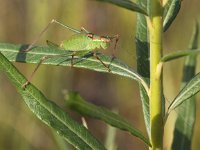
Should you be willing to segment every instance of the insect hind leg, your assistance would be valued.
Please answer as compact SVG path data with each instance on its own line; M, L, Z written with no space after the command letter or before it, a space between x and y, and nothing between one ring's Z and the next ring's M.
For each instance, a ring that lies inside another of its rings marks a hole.
M27 49L23 50L23 52L29 52L38 41L45 32L47 31L51 24L53 24L55 20L54 19L50 21L52 22L49 22L47 26L42 30L34 40L28 47Z
M22 86L23 89L25 89L30 83L33 77L39 68L42 63L46 60L51 58L60 57L68 57L68 55L55 55L51 56L43 56L42 59L41 57L39 62L32 73L28 79Z
M43 56L40 60L40 61L37 65L32 73L28 79L22 86L23 89L25 89L30 83L33 77L39 68L42 63L47 59L51 57L45 56Z

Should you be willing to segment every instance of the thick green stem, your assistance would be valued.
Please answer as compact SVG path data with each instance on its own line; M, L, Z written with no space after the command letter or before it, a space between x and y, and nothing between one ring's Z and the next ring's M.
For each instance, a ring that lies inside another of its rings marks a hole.
M162 72L160 69L159 64L162 54L162 37L163 29L162 22L163 24L162 17L162 10L163 12L162 4L162 0L151 0L150 3L150 18L149 25L150 45L150 96L150 114L151 130L151 134L152 150L161 150L163 145L163 131L162 104Z

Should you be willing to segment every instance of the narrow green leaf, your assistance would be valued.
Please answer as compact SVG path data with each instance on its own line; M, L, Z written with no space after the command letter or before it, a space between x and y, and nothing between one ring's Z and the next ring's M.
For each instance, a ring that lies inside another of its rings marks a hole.
M150 72L149 59L149 48L148 33L146 20L145 16L141 14L137 14L137 19L136 34L135 43L136 41L136 46L137 64L137 70L140 75L144 78L149 85ZM140 84L140 94L142 105L144 117L145 124L147 131L149 138L150 136L150 127L149 102L149 98L143 87ZM146 7L145 8L147 12L147 0L138 0L137 3L139 6L144 7Z
M52 127L51 131L53 138L56 143L58 150L68 150L71 148L71 144L70 146L66 141L66 140L56 133L56 132Z
M112 112L105 108L96 106L87 102L76 92L69 92L66 99L67 99L67 104L71 109L75 110L83 115L87 115L87 116L102 120L111 125L122 130L128 131L129 132L133 135L139 138L148 145L150 146L151 145L149 141L140 131L135 128L122 117Z
M179 149L180 150L191 150L193 132L194 128L195 119L196 115L196 102L194 97L192 97L186 101L183 102L176 110L176 111L178 115L175 123L174 136L172 144L172 149L175 150ZM194 55L186 57L183 72L182 87L185 86L188 81L195 75L196 61L196 55ZM198 45L198 41L199 33L198 24L196 24L195 27L194 32L191 39L191 43L189 47L191 49L196 49Z
M150 138L150 130L151 132L150 127L150 117L149 102L149 98L143 87L140 85L139 89L140 87L140 96L141 98L143 111L145 124L148 135Z
M176 120L174 132L174 136L171 150L190 150L191 148L192 142L192 138L194 125L196 113L195 99L192 97L187 101L186 101L178 107L176 112L177 112L178 117Z
M120 7L125 8L129 10L137 12L143 14L147 16L147 12L141 7L135 3L129 0L96 0L98 1L111 3Z
M170 26L176 17L180 9L182 0L168 0L164 7L164 19L163 26L165 32Z
M200 53L200 49L195 49L193 50L184 50L173 52L162 57L161 61L164 62L166 62L176 59L187 56L192 55L198 55Z
M91 133L84 127L76 122L66 113L58 106L54 103L46 98L37 88L32 85L28 85L26 89L23 89L22 86L27 80L26 81L25 77L3 56L0 51L0 69L6 73L6 74L12 82L17 89L19 93L23 98L25 102L33 113L42 121L49 126L56 130L59 135L60 135L71 144L78 149L83 150L98 150L103 150L105 149L103 145L91 135Z
M25 45L17 45L5 43L0 43L0 52L1 52L6 56L8 60L12 61L28 63L39 63L42 57L47 56L51 56L52 58L47 59L41 63L44 64L58 65L65 66L71 66L71 61L72 57L70 56L74 53L72 51L68 51L61 49L55 48L51 48L47 46L42 46L40 47L38 46L32 49L30 52L26 53L20 53L20 51L25 49L28 47ZM106 64L110 66L109 67L111 71L109 72L108 70L100 61L93 57L93 54L89 53L90 54L80 57L75 57L73 60L73 67L83 68L93 70L95 71L108 73L115 74L133 79L137 81L143 85L146 91L148 91L148 86L144 80L140 75L125 64L120 61L119 59L104 55L99 53L98 55L101 60Z
M105 147L109 150L117 150L118 144L117 146L116 139L117 128L115 128L107 124L106 134L105 143Z
M200 91L200 73L199 73L189 81L180 92L172 102L168 108L168 112L171 112L173 110L186 100L193 96L198 92Z

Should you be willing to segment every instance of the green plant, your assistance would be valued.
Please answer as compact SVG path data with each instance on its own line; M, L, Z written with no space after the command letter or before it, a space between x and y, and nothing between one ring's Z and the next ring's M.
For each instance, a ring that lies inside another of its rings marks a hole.
M194 96L200 89L200 72L196 76L194 71L196 64L196 55L200 52L197 48L198 32L198 25L196 23L189 50L175 52L168 55L162 56L162 41L163 33L168 29L178 13L181 5L181 0L168 0L167 2L158 0L146 1L148 0L138 0L137 4L127 0L99 0L111 3L130 10L138 12L137 21L136 43L137 49L137 72L132 69L118 59L112 60L112 57L97 53L98 56L102 62L109 65L110 72L97 60L89 55L77 58L73 60L74 67L80 68L84 68L96 71L119 75L135 80L139 83L144 116L148 137L135 128L122 117L104 108L95 106L84 101L78 93L74 92L70 92L66 94L67 104L69 107L84 115L101 120L115 127L129 132L134 136L139 138L151 149L163 149L163 132L165 123L170 112L177 108L177 113L184 114L184 120L180 117L177 118L174 133L174 137L172 149L190 149L192 140L192 136L195 119L195 105ZM71 66L71 62L73 53L72 51L63 52L62 49L54 47L37 46L27 53L20 53L20 50L24 50L25 45L17 45L5 43L0 43L0 67L6 74L14 84L28 106L39 119L55 130L71 144L78 149L106 149L87 129L73 120L70 116L54 103L46 98L38 89L31 84L25 89L21 86L27 81L23 75L8 61L14 61L28 63L38 63L43 56L53 55L60 55L59 59L52 57L41 63L46 64L66 66ZM165 112L165 101L162 82L163 75L162 70L164 64L169 61L179 58L187 55L183 75L183 80L182 89ZM185 120L189 122L190 126L183 126Z

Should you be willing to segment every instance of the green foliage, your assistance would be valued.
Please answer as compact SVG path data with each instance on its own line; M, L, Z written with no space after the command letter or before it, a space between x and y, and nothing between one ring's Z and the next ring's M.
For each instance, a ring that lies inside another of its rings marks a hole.
M167 61L175 60L179 58L191 55L195 56L199 54L200 53L200 49L195 49L193 50L184 50L173 52L162 57L161 61L164 62L169 62Z
M135 128L123 118L123 117L116 114L103 107L99 107L94 105L87 102L76 92L69 92L66 99L67 105L72 109L82 114L93 118L102 120L111 125L122 130L128 131L129 132L133 135L139 138L143 141L150 146L150 142L149 141L140 131Z
M179 93L173 101L168 108L168 112L171 112L173 110L186 100L187 100L191 97L195 95L196 93L200 91L200 73L199 73L187 83Z
M137 66L137 72L118 59L100 53L96 53L101 62L93 56L95 48L107 48L110 43L102 44L103 40L99 36L92 39L80 34L70 37L68 41L64 41L61 47L56 44L50 42L46 43L50 46L35 46L28 53L21 52L29 46L27 45L18 45L6 43L0 43L0 69L3 70L15 86L29 108L39 119L52 128L60 135L77 149L97 149L101 150L105 148L86 128L76 122L65 112L53 102L47 99L37 88L30 84L25 89L21 86L27 81L24 77L9 61L27 63L39 63L43 57L48 57L41 64L61 66L71 66L73 60L73 67L80 68L117 75L135 80L139 83L141 100L146 128L149 138L145 137L139 130L134 127L122 117L112 112L105 108L96 106L87 102L81 98L79 94L75 92L70 92L67 99L68 106L74 110L84 115L101 120L119 129L127 131L140 139L152 149L162 149L162 139L164 125L161 123L164 119L163 115L165 112L164 107L165 99L163 95L162 77L162 71L163 63L186 56L182 85L182 89L172 102L168 108L166 116L173 110L176 109L179 115L184 115L184 120L179 116L176 121L172 149L189 149L191 145L194 125L195 121L195 106L194 95L200 91L200 73L195 75L196 58L200 51L197 47L198 35L198 24L192 38L192 42L188 50L173 52L160 58L162 54L162 33L168 29L176 17L181 7L181 0L168 0L163 7L156 1L139 0L135 3L129 0L99 0L97 1L107 2L129 10L137 12L137 27L135 40L136 44ZM78 49L84 50L83 52L77 51L74 56L74 51ZM115 37L107 37L107 40L111 40ZM106 68L104 64L109 66L110 71ZM157 86L151 86L155 81ZM152 109L152 105L154 105L156 110ZM95 40L99 42L95 46ZM159 96L151 97L153 94ZM77 34L82 32L77 30ZM153 113L158 115L153 117ZM178 146L181 143L183 147ZM152 62L157 63L152 65ZM90 45L88 47L88 41ZM158 48L155 52L155 48ZM149 103L151 101L151 107ZM151 81L150 79L151 72Z
M136 35L135 40L136 44L137 64L137 70L140 75L145 78L146 82L149 84L150 73L149 58L149 48L148 33L146 20L145 16L141 14L137 14L137 18ZM140 84L140 94L142 105L145 123L148 135L149 135L150 138L150 125L149 102L149 98L143 87ZM138 0L138 5L142 7L146 6L145 7L146 12L147 10L147 1L145 0Z
M195 119L196 115L196 101L194 97L191 97L191 98L181 104L176 111L178 115L177 119L176 120L174 131L174 137L172 145L172 149L174 150L178 149L183 150L187 150L192 149L192 143L194 128ZM196 55L192 55L194 56L190 56L186 57L185 62L185 64L183 70L182 87L185 86L190 79L192 79L195 74L196 63L197 57ZM189 47L190 49L194 49L190 51L197 51L195 50L198 46L199 32L198 24L196 23L195 25L194 32L191 39L191 43Z
M182 0L168 0L164 7L164 19L163 26L165 32L170 26L176 17L180 9Z
M11 61L21 62L32 63L39 63L41 58L45 56L50 56L50 58L44 61L43 64L48 64L60 66L71 66L71 62L73 51L66 51L61 49L49 47L47 46L38 46L33 48L30 52L26 53L20 53L20 51L26 49L27 45L17 45L5 43L0 43L0 52L1 52ZM93 70L100 72L110 73L115 74L129 78L137 81L142 84L145 88L145 90L148 90L148 85L147 87L146 83L142 77L135 71L125 64L120 61L119 59L104 55L99 53L98 55L99 57L105 64L109 65L111 72L108 72L107 68L100 63L96 58L92 57L93 55L92 53L82 57L82 54L83 53L78 54L78 52L76 56L73 60L73 67L82 68ZM81 57L78 57L78 55L81 55Z
M46 98L37 88L30 84L26 89L23 89L22 86L26 81L25 77L0 53L0 69L6 73L6 74L12 82L17 89L20 94L23 98L25 102L30 109L39 119L52 128L57 131L57 133L67 140L67 141L73 145L78 149L83 150L96 149L101 150L105 149L103 145L97 140L91 134L86 128L76 122L65 112L58 106L54 103Z
M141 7L135 3L129 0L96 0L99 1L111 3L120 7L133 11L146 15L147 15L147 12Z

